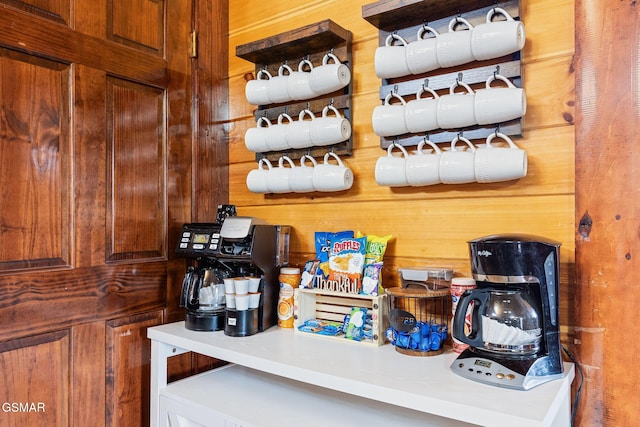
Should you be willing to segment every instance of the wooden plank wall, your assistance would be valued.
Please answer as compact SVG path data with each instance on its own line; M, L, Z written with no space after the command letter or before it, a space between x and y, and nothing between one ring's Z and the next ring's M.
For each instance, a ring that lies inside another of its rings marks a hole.
M239 214L259 217L272 223L293 225L291 256L297 264L314 256L314 231L352 229L370 234L394 236L385 258L385 284L392 285L397 279L396 267L419 265L451 265L461 274L469 274L467 240L494 233L523 232L545 236L562 242L561 257L565 292L573 274L574 252L574 77L572 73L572 61L574 50L573 0L523 0L521 14L527 32L523 60L523 85L527 94L528 109L525 119L524 137L515 142L529 153L529 175L519 181L491 184L442 185L412 188L392 188L378 186L373 178L376 159L383 154L371 123L372 110L379 104L378 92L381 82L375 75L373 59L378 42L378 30L362 18L362 6L372 2L363 0L331 1L274 0L267 3L256 0L231 2L229 20L229 159L229 202L238 205ZM245 101L244 92L247 75L254 72L254 64L235 56L235 47L329 18L353 33L353 119L354 145L353 156L344 160L354 170L355 182L351 190L339 193L261 195L248 192L245 183L246 174L257 166L253 155L244 145L244 132L255 124L252 113L256 108Z

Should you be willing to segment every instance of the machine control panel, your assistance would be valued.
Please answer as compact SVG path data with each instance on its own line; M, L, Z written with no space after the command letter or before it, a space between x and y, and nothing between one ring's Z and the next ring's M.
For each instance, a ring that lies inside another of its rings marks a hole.
M185 224L182 229L180 239L176 248L176 255L187 257L212 256L218 254L220 246L220 234L221 224L210 223L212 224Z

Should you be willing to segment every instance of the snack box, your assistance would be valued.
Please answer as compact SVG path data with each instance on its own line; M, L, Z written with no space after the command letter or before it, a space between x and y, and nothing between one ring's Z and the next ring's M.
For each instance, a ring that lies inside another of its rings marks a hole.
M294 292L294 333L301 333L334 340L350 341L343 335L332 336L315 334L300 331L298 327L304 324L307 320L314 319L336 322L343 322L345 315L349 314L354 307L366 308L373 321L373 340L351 341L369 345L380 346L386 343L385 332L389 325L388 316L387 295L368 295L332 292L324 290L297 288Z

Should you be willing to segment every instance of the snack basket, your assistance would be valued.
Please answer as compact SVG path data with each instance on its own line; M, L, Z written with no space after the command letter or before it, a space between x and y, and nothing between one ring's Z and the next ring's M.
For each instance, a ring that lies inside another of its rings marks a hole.
M399 353L415 356L430 356L441 354L444 350L444 343L448 336L448 325L451 309L451 301L449 287L440 282L436 283L432 281L427 283L417 282L403 283L403 287L386 288L389 314L388 312L390 326L386 332L387 338Z

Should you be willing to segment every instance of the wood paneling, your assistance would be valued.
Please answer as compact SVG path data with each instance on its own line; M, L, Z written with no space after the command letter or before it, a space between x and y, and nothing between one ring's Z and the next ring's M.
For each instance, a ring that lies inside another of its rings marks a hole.
M10 244L0 246L0 272L46 266L67 266L71 264L70 253L70 182L71 178L70 163L69 107L68 103L70 90L69 67L59 63L36 59L0 48L0 126L3 136L0 141L0 205L11 208L0 210L0 228L2 232L2 239ZM31 83L28 87L23 85L24 80Z
M0 415L0 423L4 427L60 426L69 425L70 417L69 397L71 393L69 355L71 340L67 329L26 339L0 342L0 376L2 383L0 390L0 400L2 404Z
M26 12L60 23L67 25L70 25L70 10L71 12L70 0L2 0L0 3L4 3L8 5L25 11Z
M166 256L166 230L165 169L164 98L164 91L115 79L107 79L107 90L108 167L107 182L107 241L106 254L109 261L127 259L162 258Z
M165 1L161 0L107 0L107 24L108 38L138 49L162 56L164 44Z

